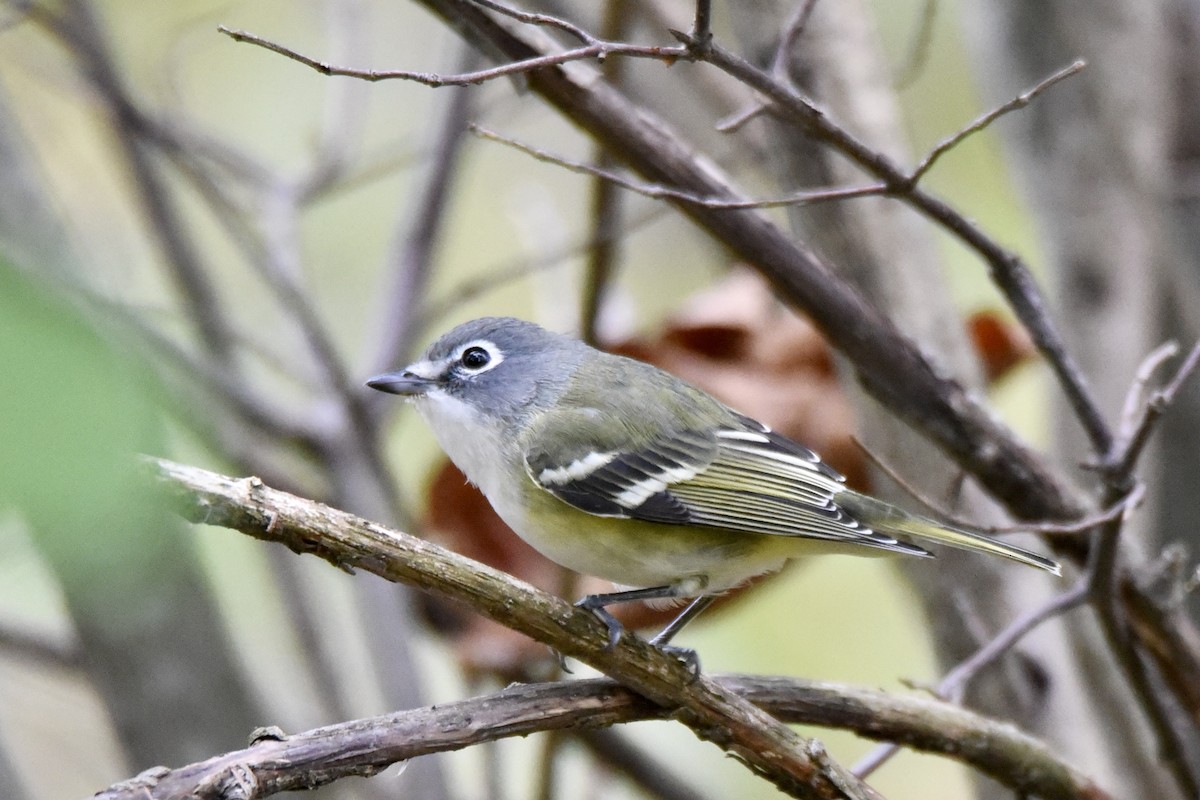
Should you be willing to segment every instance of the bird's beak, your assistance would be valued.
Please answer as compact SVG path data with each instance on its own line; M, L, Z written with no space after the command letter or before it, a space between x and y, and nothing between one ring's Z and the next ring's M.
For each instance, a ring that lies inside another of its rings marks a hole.
M405 396L421 396L437 385L437 381L433 379L424 377L406 369L401 371L383 374L373 377L366 382L366 386L383 392Z

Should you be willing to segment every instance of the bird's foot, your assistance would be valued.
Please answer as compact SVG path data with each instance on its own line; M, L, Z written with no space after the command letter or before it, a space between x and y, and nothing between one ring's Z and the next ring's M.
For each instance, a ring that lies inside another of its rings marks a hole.
M649 643L664 653L675 657L687 666L691 674L691 683L699 678L701 671L701 663L697 653L694 649L671 645L658 641L659 637L655 637Z
M608 632L608 640L605 649L609 651L613 650L619 642L624 631L624 625L612 615L605 607L606 598L602 595L589 595L576 602L574 606L589 610L605 624Z

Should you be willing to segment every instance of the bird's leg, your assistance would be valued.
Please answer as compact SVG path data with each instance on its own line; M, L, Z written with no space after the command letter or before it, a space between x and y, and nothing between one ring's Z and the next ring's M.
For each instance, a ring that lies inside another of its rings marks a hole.
M679 587L663 586L587 596L577 602L576 606L590 610L603 621L609 632L608 650L615 647L624 631L623 625L606 609L607 605L638 600L671 599L679 596ZM673 646L668 643L681 629L710 605L715 600L715 596L705 595L696 598L665 628L651 640L650 644L678 658L688 666L694 678L700 675L700 658L693 649Z
M672 599L678 596L678 588L671 586L662 586L600 594L589 595L574 603L578 607L592 611L607 627L609 637L607 649L611 650L619 642L625 627L604 607L614 604L641 600Z
M686 664L691 671L694 679L699 677L700 671L700 663L698 655L694 649L669 645L670 640L688 623L715 601L716 595L703 595L696 598L659 633L650 640L650 644L657 647L663 651L674 655Z
M686 625L714 602L716 595L703 595L696 598L659 633L650 640L651 644L664 649L680 649L669 647L669 641Z

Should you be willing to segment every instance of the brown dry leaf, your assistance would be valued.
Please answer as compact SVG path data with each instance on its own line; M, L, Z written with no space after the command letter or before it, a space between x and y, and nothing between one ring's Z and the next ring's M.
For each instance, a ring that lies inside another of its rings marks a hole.
M968 327L989 383L995 383L1020 364L1033 358L1037 351L1031 337L1024 327L1016 325L1009 319L994 311L986 309L972 313L968 319Z

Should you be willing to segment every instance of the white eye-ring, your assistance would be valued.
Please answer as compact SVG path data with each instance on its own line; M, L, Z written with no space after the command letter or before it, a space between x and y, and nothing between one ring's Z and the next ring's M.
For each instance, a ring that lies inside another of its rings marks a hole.
M457 362L463 370L474 374L478 374L494 368L503 361L503 354L493 343L485 340L480 340L468 344L463 347L458 355Z

